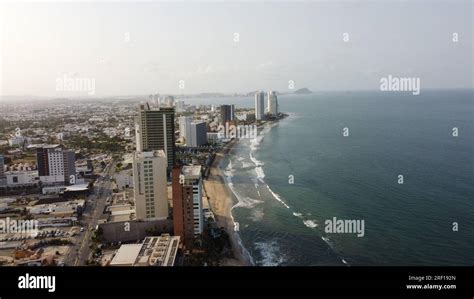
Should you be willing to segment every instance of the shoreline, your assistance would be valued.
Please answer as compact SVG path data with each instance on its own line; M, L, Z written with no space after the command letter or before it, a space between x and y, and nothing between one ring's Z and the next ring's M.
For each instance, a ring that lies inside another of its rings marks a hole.
M234 193L228 185L222 170L220 166L222 159L226 158L228 154L239 141L237 139L233 139L223 147L220 151L216 153L214 160L210 168L208 177L204 182L204 187L211 209L215 216L216 221L219 227L223 227L228 234L231 243L234 259L227 259L223 262L223 266L254 266L250 253L246 249L243 245L238 232L234 230L235 222L232 213L233 207L239 202ZM284 113L281 118L267 121L266 123L257 125L258 132L263 131L267 126L271 127L290 115Z
M217 223L219 227L223 227L228 234L234 256L234 259L225 259L222 266L253 266L243 247L239 242L238 232L234 231L234 222L232 212L232 208L237 202L237 200L225 181L223 173L220 164L223 158L224 158L237 142L237 140L233 140L224 146L222 150L217 153L211 166L208 178L204 182L204 188Z

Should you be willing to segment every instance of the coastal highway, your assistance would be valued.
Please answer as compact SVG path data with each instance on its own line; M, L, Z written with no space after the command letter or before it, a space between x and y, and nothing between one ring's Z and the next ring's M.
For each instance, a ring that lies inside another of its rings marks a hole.
M98 221L101 217L106 204L107 197L112 196L112 179L115 172L116 163L112 161L104 170L101 176L96 181L94 187L95 192L89 196L89 199L82 215L82 221L84 224L84 232L80 232L73 240L74 244L70 251L69 256L65 259L65 264L71 266L77 266L86 265L86 261L88 260L91 253L90 245L92 244L91 238L94 230L98 223Z

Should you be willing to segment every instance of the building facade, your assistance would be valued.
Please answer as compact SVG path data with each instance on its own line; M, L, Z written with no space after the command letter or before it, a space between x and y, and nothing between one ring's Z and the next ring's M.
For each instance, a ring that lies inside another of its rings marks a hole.
M192 248L195 236L202 234L204 226L204 221L202 209L203 208L202 199L202 189L201 166L178 166L173 169L173 217L174 231L175 235L180 236L186 248Z
M37 171L7 171L9 172L5 172L5 176L6 184L9 187L32 187L39 184L40 179Z
M163 150L165 152L167 159L167 166L168 173L171 172L175 162L175 146L174 123L174 117L175 113L173 107L151 108L148 103L140 105L139 116L136 119L136 148L138 152L159 150Z
M235 111L234 105L222 105L220 106L221 122L222 124L226 124L226 123L234 120L235 116L234 109Z
M275 116L278 114L278 102L276 93L272 91L269 91L268 94L268 114Z
M265 111L265 104L264 100L265 96L264 92L257 92L255 95L255 116L256 120L262 120L264 119Z
M45 146L37 149L37 156L38 174L42 183L47 184L63 184L70 185L75 184L76 176L75 159L75 155L74 151L64 149L55 144L50 146Z
M179 122L180 138L186 138L186 133L189 125L192 123L193 119L191 116L182 116L179 118Z
M187 129L186 134L186 145L189 147L197 147L203 145L207 143L207 126L206 122L192 122Z
M169 214L167 191L167 176L166 172L167 166L167 161L166 156L163 150L157 151L135 152L133 159L133 174L134 196L136 215L137 219L155 219L159 220L168 218Z
M6 178L4 168L5 168L4 157L3 155L0 155L0 187L2 187L6 186Z

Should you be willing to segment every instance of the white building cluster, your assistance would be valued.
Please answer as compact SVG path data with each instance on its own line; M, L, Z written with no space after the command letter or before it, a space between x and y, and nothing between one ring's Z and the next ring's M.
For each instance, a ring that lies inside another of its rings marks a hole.
M265 113L271 116L277 116L279 112L277 96L276 92L270 90L267 94L267 105L265 110L265 93L260 91L258 91L255 95L255 117L257 121L259 120L263 120L265 117Z

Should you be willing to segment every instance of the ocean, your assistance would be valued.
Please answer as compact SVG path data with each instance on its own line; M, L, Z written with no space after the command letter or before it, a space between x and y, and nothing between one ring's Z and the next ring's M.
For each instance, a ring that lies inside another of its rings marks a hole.
M280 111L288 113L288 117L275 124L266 126L256 139L241 139L222 163L226 179L238 200L232 211L241 242L256 266L296 266L347 265L353 266L452 265L474 265L474 99L472 90L430 90L416 96L406 93L374 92L332 92L304 95L283 95L278 97ZM333 218L345 220L363 220L365 229L361 238L354 233L327 233L325 221ZM253 98L234 100L237 106L253 107ZM456 127L458 136L453 135ZM342 135L345 129L348 136Z

